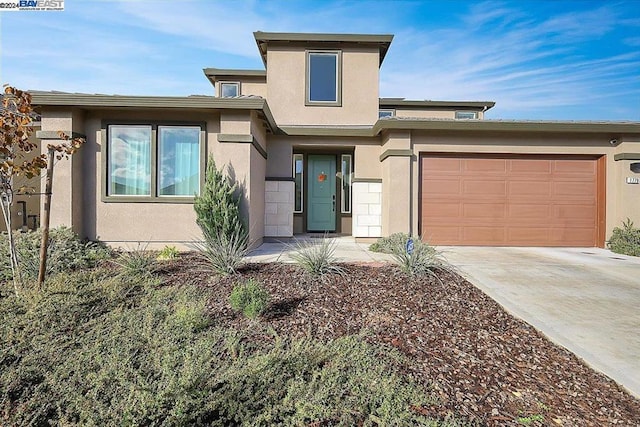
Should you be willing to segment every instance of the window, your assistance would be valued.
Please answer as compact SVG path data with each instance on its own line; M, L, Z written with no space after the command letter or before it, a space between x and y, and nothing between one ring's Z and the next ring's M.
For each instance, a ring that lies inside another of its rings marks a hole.
M293 159L293 170L295 186L294 201L294 213L302 213L303 211L303 154L294 154Z
M395 112L394 110L386 109L380 109L379 112L379 118L394 117L395 117Z
M477 119L477 112L461 111L456 111L455 114L455 118L458 119Z
M236 82L220 82L220 97L236 97L240 95L240 83Z
M342 181L341 204L341 213L351 213L351 201L352 167L352 155L341 155L341 171Z
M339 51L314 51L307 53L307 68L306 101L307 105L327 105L340 106L341 102L341 55Z
M142 199L169 198L190 198L199 193L200 189L204 156L203 130L201 126L153 125L108 125L107 130L107 178L106 197L123 196Z

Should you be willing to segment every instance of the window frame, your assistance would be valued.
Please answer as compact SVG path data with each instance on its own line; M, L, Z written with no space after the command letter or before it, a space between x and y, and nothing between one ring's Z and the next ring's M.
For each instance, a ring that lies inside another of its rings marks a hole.
M342 107L342 50L307 50L306 53L305 89L305 106L321 106ZM328 55L335 56L336 60L336 101L315 101L311 100L311 56L316 54L321 55Z
M292 159L292 170L294 181L294 207L293 214L300 214L304 213L304 182L305 164L304 155L300 153L294 153ZM296 184L295 180L296 174L296 161L299 160L302 162L302 167L300 185L300 210L296 210Z
M207 131L205 122L161 121L135 120L103 120L101 128L101 201L107 203L167 203L190 204L194 203L194 196L160 195L159 181L160 177L159 169L160 155L159 127L200 127L199 140L199 175L199 193L204 187L204 182L207 159ZM151 126L150 187L150 195L109 195L109 187L110 171L109 126Z
M353 154L341 154L340 158L341 180L341 185L342 187L340 192L341 196L341 211L339 211L343 214L352 214L352 194L353 172ZM343 163L345 158L349 158L349 169L348 173L349 181L347 184L349 188L348 201L348 210L345 210L345 194L344 190L345 186L344 184L345 176L343 168Z
M458 120L473 120L478 119L478 112L476 111L455 111L455 119ZM457 117L460 115L468 115L466 114L471 114L474 116L472 117Z
M241 83L238 81L220 81L219 84L219 89L220 91L219 98L230 98L237 97L241 95ZM233 96L223 96L223 86L226 86L224 85L234 86L236 87L237 95Z
M379 109L378 114L378 119L380 119L390 117L395 117L396 115L395 109ZM389 113L389 115L387 116L381 116L382 113Z

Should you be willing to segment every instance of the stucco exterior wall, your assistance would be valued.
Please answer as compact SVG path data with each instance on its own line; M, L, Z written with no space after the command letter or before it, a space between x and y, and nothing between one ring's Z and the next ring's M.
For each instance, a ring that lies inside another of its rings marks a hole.
M215 84L215 90L216 96L220 96L220 83L223 82L232 82L230 83L239 82L240 84L240 95L247 96L251 95L260 96L266 99L267 93L267 86L265 78L255 77L243 77L237 78L222 79Z
M611 146L608 135L566 135L543 133L535 135L514 133L465 135L461 134L431 133L416 131L412 133L412 148L414 155L412 159L412 200L419 201L419 154L431 152L462 153L528 154L579 154L601 156L606 155L606 207L605 218L606 222L605 239L609 238L614 227L619 225L620 219L627 216L638 217L633 209L636 203L628 192L636 191L628 188L622 190L624 178L621 171L625 167L614 161L614 155L619 148ZM417 233L419 217L418 202L411 209L412 214L411 225L413 231Z
M278 125L316 125L320 124L339 125L371 125L378 119L379 50L371 48L357 48L337 45L330 48L323 46L321 50L342 50L342 106L305 106L306 64L306 51L302 47L270 46L267 55L267 100ZM307 48L313 51L313 45Z
M615 193L615 208L611 218L612 226L620 226L627 218L631 219L636 227L640 227L640 184L627 184L626 178L640 178L640 173L635 173L630 170L630 164L640 162L640 160L619 160L612 163L613 170ZM627 153L640 153L640 139L623 141L614 150L616 154ZM608 239L611 234L607 234Z

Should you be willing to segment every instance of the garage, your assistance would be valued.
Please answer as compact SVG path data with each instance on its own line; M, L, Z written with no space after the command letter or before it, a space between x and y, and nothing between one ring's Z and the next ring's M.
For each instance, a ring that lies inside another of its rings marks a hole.
M591 247L604 245L604 157L560 155L491 155L430 153L420 155L420 227L422 239L436 245L523 246Z

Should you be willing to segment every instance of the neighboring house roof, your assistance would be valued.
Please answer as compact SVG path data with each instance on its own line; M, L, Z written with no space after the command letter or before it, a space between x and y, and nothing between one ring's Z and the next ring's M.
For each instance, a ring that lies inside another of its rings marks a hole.
M491 108L496 104L492 101L443 101L421 100L407 100L404 98L380 98L379 102L380 108L412 108L423 109L432 107L435 108L454 108L481 109L485 111Z
M193 95L185 97L153 96L136 96L93 94L58 92L31 91L33 105L46 106L70 106L83 108L153 108L164 109L168 108L191 109L238 109L255 110L261 112L269 129L274 133L277 128L276 123L265 99L261 97L252 95L223 98L201 95Z
M235 69L206 68L205 68L204 67L203 71L205 75L213 85L216 81L227 80L231 80L239 78L247 77L252 78L263 78L266 82L266 70L257 70Z
M266 61L267 47L269 43L288 44L308 44L313 43L313 45L349 44L366 45L378 47L380 51L380 65L382 64L393 38L392 34L347 34L325 33L282 33L255 31L254 36L264 64L266 65Z

